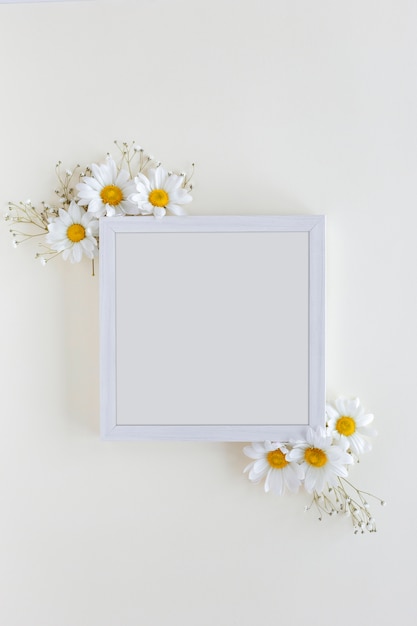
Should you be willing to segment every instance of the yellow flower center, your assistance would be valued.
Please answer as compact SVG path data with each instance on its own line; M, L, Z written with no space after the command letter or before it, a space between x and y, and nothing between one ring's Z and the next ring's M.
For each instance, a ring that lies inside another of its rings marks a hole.
M327 457L326 453L322 450L318 448L312 448L306 449L305 454L305 459L307 463L315 467L320 467L324 466L327 462Z
M80 241L84 239L85 237L85 231L84 227L80 224L73 224L67 228L67 236L69 240L75 243Z
M149 197L149 201L153 206L160 207L165 207L168 203L169 201L169 197L165 190L161 189L155 189L150 192Z
M105 204L109 204L111 206L115 206L119 204L124 199L122 190L118 186L114 185L107 185L100 191L100 196Z
M348 416L341 416L336 423L336 429L341 435L348 436L352 435L356 429L356 424L354 419Z
M270 451L267 455L267 460L270 466L275 469L281 469L288 465L288 461L286 460L285 455L280 449L276 449L278 450Z

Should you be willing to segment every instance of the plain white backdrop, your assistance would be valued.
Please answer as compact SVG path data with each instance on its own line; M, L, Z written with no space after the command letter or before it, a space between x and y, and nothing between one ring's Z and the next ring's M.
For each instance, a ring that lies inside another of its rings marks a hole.
M44 268L34 259L35 246L12 247L6 223L0 230L1 303L0 574L0 622L8 626L233 626L281 622L297 624L415 624L415 418L417 289L416 285L417 39L417 4L412 0L262 0L156 0L0 5L1 126L0 203L6 209L7 200L53 200L55 162L60 158L67 167L101 160L115 140L135 140L171 169L187 169L196 161L193 214L323 214L327 215L327 398L358 394L368 411L375 412L378 434L373 451L350 473L353 482L387 499L388 507L373 506L378 528L376 535L352 536L348 520L327 519L319 524L313 512L302 512L308 496L272 497L241 474L246 463L241 444L169 443L104 443L99 440L98 373L98 279L91 277L89 263L71 267L59 259Z

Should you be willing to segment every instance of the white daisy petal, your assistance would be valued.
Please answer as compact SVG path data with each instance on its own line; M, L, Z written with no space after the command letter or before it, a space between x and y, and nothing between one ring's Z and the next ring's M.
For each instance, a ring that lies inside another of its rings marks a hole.
M83 251L82 247L80 243L75 243L72 248L72 261L77 263L81 261L83 253Z
M270 468L267 473L265 480L264 487L265 492L269 492L270 490L270 480L272 469L273 468Z
M255 471L255 470L252 463L252 467L250 469L248 476L251 481L259 482L265 476L268 471L268 466L264 467L262 471Z
M358 398L349 399L341 397L336 400L335 403L337 410L326 408L329 417L328 424L329 430L334 438L340 441L340 445L351 452L356 456L370 450L372 445L363 437L371 437L376 435L376 430L367 427L374 419L373 414L366 414Z
M346 413L346 398L344 397L338 397L335 402L336 408L340 416L341 415L345 415Z
M304 458L304 449L300 447L295 447L286 455L286 459L290 462L301 463Z
M185 210L179 205L170 203L170 204L167 205L167 210L168 208L169 212L177 216L187 215L185 214L187 214Z
M162 187L165 183L165 179L167 178L167 174L165 170L162 166L159 167L154 169L154 180L155 188L162 188Z
M165 208L155 207L153 212L154 216L158 219L162 219L166 214L166 212Z
M64 225L68 227L72 224L74 223L74 222L68 211L67 211L63 209L59 209L59 217L61 221Z
M303 472L300 465L295 464L291 464L283 469L286 487L293 492L297 492L299 488L301 479L303 478Z
M243 451L245 455L252 459L258 459L262 457L264 453L263 451L260 451L256 449L254 444L250 445L245 447L244 446Z
M264 457L260 459L259 459L254 462L253 467L254 473L258 473L263 472L267 467L268 469L268 463Z
M130 179L127 171L122 169L117 173L117 168L113 159L110 156L105 163L100 165L92 164L91 169L93 176L89 176L83 177L82 182L77 185L79 204L88 207L87 211L97 214L97 216L111 215L121 215L129 212L130 209L134 210L134 206L129 202L128 198L135 190L135 183Z
M303 472L299 465L288 461L288 450L286 446L278 442L266 441L262 443L256 442L244 448L244 453L255 460L246 467L244 471L249 471L248 478L255 483L259 483L264 476L265 480L264 488L266 492L272 491L281 496L287 487L291 491L297 491L301 483Z
M278 471L271 471L271 478L270 482L272 491L274 491L278 495L283 495L285 489L285 485L284 476L285 469Z
M352 399L348 399L345 404L347 413L346 414L355 418L360 410L360 403L359 398L354 398Z
M301 441L295 443L293 448L286 457L287 459L298 460L304 473L304 485L307 491L311 493L316 490L319 494L323 490L326 484L333 484L338 476L347 476L347 471L346 466L353 463L353 458L327 434L320 428L313 431L310 429L307 430L305 443Z
M362 415L356 418L356 424L359 426L366 426L370 424L374 419L374 415L372 414L362 414Z
M46 241L52 250L62 254L64 260L70 260L72 263L81 261L83 255L89 258L93 258L97 250L97 240L93 234L98 231L98 220L91 215L86 219L84 209L72 201L68 210L60 209L59 214L48 226L48 233L46 237Z
M185 204L191 202L192 198L190 194L184 189L176 189L173 193L172 192L170 196L173 202L180 204Z
M167 211L175 215L183 215L186 213L182 205L191 202L192 198L188 191L182 188L183 178L174 174L169 175L163 167L150 168L146 177L142 172L135 177L136 193L132 199L138 206L141 212L153 214L157 217L163 217Z
M173 174L169 175L171 176L167 176L164 182L164 186L165 190L169 192L171 194L176 192L180 187L183 181L181 177L177 175Z
M327 406L326 404L326 413L329 419L336 419L338 416L339 418L339 413L335 408L328 404Z
M310 493L316 488L316 472L315 474L314 469L312 466L308 466L305 468L304 485L306 490Z

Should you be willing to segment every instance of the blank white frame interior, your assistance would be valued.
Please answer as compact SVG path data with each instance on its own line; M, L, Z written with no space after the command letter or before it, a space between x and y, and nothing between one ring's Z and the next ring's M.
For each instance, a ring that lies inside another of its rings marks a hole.
M220 216L212 217L189 216L158 219L151 217L108 217L100 219L100 332L101 354L100 392L101 434L104 439L125 440L283 441L304 436L308 425L315 427L325 423L324 308L325 261L324 257L325 221L324 216Z

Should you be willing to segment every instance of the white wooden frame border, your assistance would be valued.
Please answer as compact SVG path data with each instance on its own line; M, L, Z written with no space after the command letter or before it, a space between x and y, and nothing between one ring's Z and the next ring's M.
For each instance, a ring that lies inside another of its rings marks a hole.
M100 371L100 418L102 438L108 440L127 440L252 441L287 441L292 438L305 438L306 424L298 425L178 425L117 425L116 404L116 318L115 313L116 299L115 295L116 279L116 233L138 232L178 232L307 232L309 236L309 425L313 427L324 426L325 422L325 222L324 216L208 216L165 217L161 221L151 217L128 217L100 218L100 344L101 348ZM115 381L110 385L104 381Z

